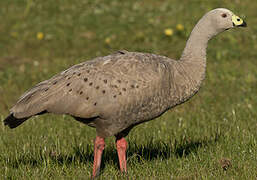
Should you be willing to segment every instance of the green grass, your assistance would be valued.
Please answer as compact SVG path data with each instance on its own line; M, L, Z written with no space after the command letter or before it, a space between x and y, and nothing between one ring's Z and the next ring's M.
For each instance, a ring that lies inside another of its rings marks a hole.
M128 157L128 179L250 179L257 179L257 68L257 45L256 41L257 23L256 1L249 0L239 1L193 1L185 2L177 0L164 1L146 0L139 1L99 0L47 1L31 0L0 0L0 119L3 120L8 115L8 111L22 93L37 83L48 78L72 65L94 57L106 55L120 49L155 53L164 55L174 58L179 58L191 30L199 18L208 10L218 7L225 7L245 18L248 24L248 28L231 30L220 35L211 41L208 48L208 57L207 76L200 92L188 102L171 110L158 119L138 126L132 130L127 138L129 142ZM68 116L44 115L31 119L18 128L11 131L1 123L0 128L0 179L89 179L92 170L93 156L93 140L95 136L95 130L77 122ZM99 179L116 179L127 178L119 174L117 157L113 138L108 138L104 155L102 173ZM175 31L172 37L165 36L163 32L167 28L171 28ZM221 159L228 159L230 163L226 170L222 169ZM182 32L178 32L175 26L180 23L186 29ZM45 35L41 41L36 37L40 31ZM110 43L106 43L106 38L110 38Z

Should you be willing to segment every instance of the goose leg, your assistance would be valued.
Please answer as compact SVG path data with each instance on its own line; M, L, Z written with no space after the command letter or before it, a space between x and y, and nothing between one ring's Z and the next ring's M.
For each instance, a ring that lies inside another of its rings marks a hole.
M127 143L124 137L118 138L120 137L116 137L116 146L118 154L120 168L121 172L125 172L126 174L127 170L126 155Z
M92 178L94 178L99 175L100 171L101 160L103 151L105 147L105 143L104 138L102 138L98 136L96 136L96 138L94 142L94 158L93 171Z

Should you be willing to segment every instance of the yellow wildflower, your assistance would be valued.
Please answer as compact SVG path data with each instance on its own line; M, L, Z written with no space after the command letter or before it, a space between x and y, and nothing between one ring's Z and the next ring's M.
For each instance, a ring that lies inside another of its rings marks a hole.
M25 65L23 64L22 65L21 64L19 68L20 72L25 72Z
M105 37L105 42L106 44L110 44L111 40L110 36L109 38L108 36L106 39Z
M178 31L183 31L184 30L184 26L182 24L178 24L177 23L176 28Z
M38 66L39 64L39 62L38 61L34 61L33 64L34 66Z
M148 19L148 23L153 24L155 23L155 20L153 18L149 18L151 19Z
M135 36L137 37L135 38L141 39L139 38L144 38L144 33L140 31L138 32L136 32Z
M44 38L44 34L42 32L38 32L37 34L37 38L38 40L42 40Z
M16 32L11 32L10 35L15 38L18 37L18 33Z
M164 34L167 36L172 36L173 34L173 30L174 29L168 28L164 30Z

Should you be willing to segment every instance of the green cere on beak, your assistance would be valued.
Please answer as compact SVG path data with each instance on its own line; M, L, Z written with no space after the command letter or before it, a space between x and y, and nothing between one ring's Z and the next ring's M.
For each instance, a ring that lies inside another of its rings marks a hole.
M243 27L246 27L247 25L245 21L244 21L239 17L235 15L232 15L232 18L233 26L241 27L239 26Z

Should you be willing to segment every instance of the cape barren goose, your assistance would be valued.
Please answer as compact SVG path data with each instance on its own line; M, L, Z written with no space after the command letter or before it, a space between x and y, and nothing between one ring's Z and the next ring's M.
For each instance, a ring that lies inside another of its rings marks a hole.
M31 117L37 115L45 113L67 114L73 117L77 120L90 126L96 128L96 138L94 142L94 160L92 177L98 176L100 170L101 158L105 145L105 138L111 136L115 136L120 168L122 172L127 172L126 159L127 142L124 138L134 126L158 117L171 108L186 101L195 94L197 93L205 76L206 66L206 50L208 41L217 34L234 27L246 26L246 23L240 18L227 9L219 8L206 13L198 22L191 33L181 57L179 60L174 60L167 57L153 54L135 52L119 51L117 53L87 61L74 66L56 75L50 79L40 83L22 95L16 104L11 108L9 116L4 120L4 124L11 128L15 128Z

